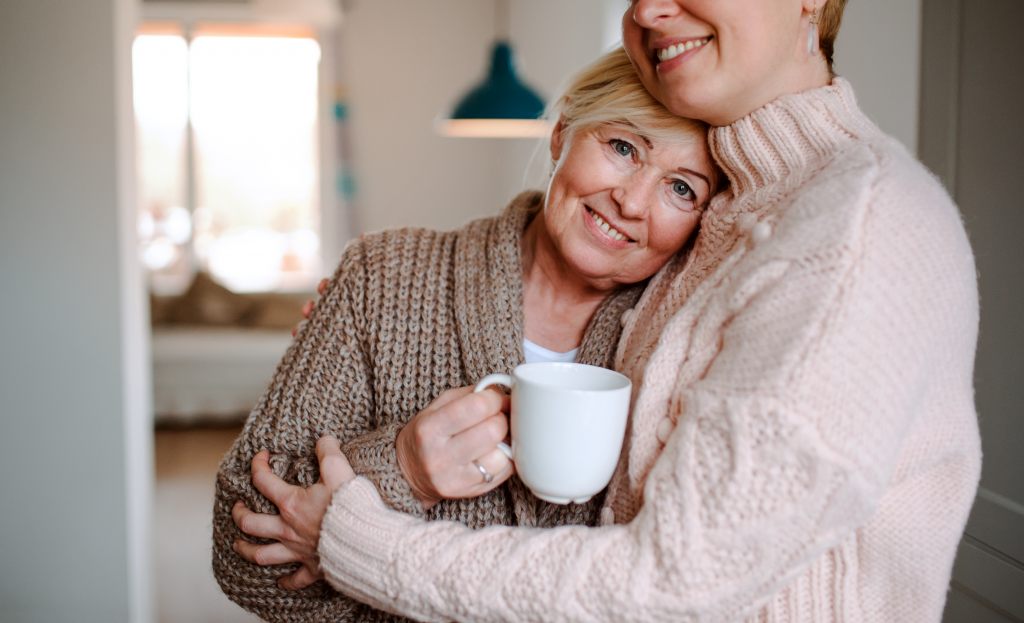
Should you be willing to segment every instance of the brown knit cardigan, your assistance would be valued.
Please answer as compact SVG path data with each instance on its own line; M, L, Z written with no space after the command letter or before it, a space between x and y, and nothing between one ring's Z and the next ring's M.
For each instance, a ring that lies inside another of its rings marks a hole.
M392 508L433 520L454 520L474 528L497 524L546 527L570 524L596 524L599 498L584 505L553 506L532 496L516 476L483 497L440 501L425 514L396 465L395 439L403 424L446 389L469 385L491 372L508 372L523 360L522 271L519 246L525 227L541 206L542 193L530 191L519 194L500 216L478 220L454 232L403 229L366 235L348 246L328 288L281 361L271 383L218 469L213 522L213 572L223 591L240 606L270 621L390 621L398 619L333 591L322 581L299 592L280 589L275 580L295 570L295 565L261 567L242 560L231 547L240 534L230 515L236 499L258 512L276 512L275 507L252 487L249 463L256 452L269 448L273 470L289 482L309 486L319 478L314 443L324 433L336 435L356 472L371 479ZM613 294L598 309L587 328L577 360L609 368L619 338L621 313L635 304L642 288L636 285Z

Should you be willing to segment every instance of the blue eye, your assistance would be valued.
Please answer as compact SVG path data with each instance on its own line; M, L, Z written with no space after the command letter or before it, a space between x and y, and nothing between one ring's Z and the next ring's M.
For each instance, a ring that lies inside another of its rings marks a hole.
M612 139L607 142L617 154L624 157L631 157L635 155L636 151L635 147L628 142L620 139Z
M674 180L672 183L672 191L676 194L687 199L695 199L695 194L691 187L685 182L681 180Z

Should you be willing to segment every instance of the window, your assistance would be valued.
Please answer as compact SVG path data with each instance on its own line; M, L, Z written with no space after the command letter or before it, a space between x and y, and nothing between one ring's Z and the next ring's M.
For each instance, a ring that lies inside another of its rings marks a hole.
M179 26L149 24L140 31L133 45L133 84L136 121L140 250L154 293L169 294L184 291L196 270L203 270L235 291L292 290L310 288L321 273L320 256L319 62L321 50L313 33L262 26L197 26L187 30Z

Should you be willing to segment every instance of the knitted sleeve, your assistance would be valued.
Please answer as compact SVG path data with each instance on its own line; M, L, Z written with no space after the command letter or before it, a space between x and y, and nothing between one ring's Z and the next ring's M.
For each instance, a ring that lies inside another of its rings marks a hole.
M843 543L871 516L890 482L910 425L922 415L921 390L940 377L970 397L970 361L977 324L977 299L970 251L957 223L945 223L952 235L920 235L878 227L858 232L847 248L820 248L812 255L768 262L738 278L716 304L730 306L729 321L720 329L717 353L699 381L673 391L670 413L677 422L646 481L643 506L631 523L594 528L568 527L545 530L499 527L473 532L450 522L427 524L385 509L369 481L358 478L338 490L324 520L320 546L323 567L332 586L366 602L426 621L647 621L658 620L737 621L768 600L811 563ZM660 342L685 348L689 328L669 321ZM657 369L646 369L644 385L676 382ZM949 215L931 214L931 228Z
M276 508L252 487L250 472L251 458L262 449L270 449L272 469L287 481L307 486L319 479L314 444L322 434L335 434L354 457L362 458L359 468L385 489L394 476L381 477L388 469L373 465L372 453L359 452L378 431L373 431L372 370L362 343L364 310L362 242L348 246L330 285L279 364L270 385L247 420L243 430L222 462L217 475L213 522L213 572L225 595L246 609L270 621L350 620L372 620L377 614L320 582L300 592L279 589L277 579L296 570L294 565L263 567L244 561L232 549L233 540L243 537L231 518L232 505L239 499L256 512L276 513ZM383 435L394 436L389 429Z
M369 479L375 486L384 500L391 508L413 516L422 517L426 515L420 502L415 496L398 463L396 445L397 437L407 420L383 425L343 444L342 449L355 472Z

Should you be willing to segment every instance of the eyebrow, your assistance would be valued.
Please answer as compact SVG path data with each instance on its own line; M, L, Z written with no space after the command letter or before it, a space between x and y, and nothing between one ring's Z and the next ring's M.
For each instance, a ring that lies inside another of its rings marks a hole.
M683 167L678 167L675 171L682 173L688 173L701 178L710 190L712 186L708 177L697 171ZM654 145L652 141L644 135L637 133L637 135L642 139L649 149L654 149Z
M679 167L675 170L678 172L691 174L700 178L704 181L708 188L711 189L711 184L709 178L703 174L697 171L683 167Z

